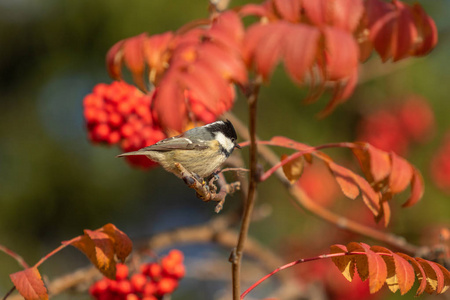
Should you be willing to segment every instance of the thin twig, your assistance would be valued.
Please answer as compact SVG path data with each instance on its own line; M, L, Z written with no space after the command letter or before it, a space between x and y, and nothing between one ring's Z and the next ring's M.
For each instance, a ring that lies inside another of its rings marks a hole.
M249 113L250 145L250 172L249 185L246 203L244 205L244 210L242 218L238 241L236 247L230 255L230 261L232 264L232 279L233 299L238 300L240 296L240 271L243 252L247 238L251 219L252 212L254 207L257 183L257 155L256 132L256 119L257 103L261 81L258 77L249 87L248 96Z
M28 265L22 257L13 251L8 248L4 246L0 245L0 251L1 251L10 256L14 259L25 269L26 269L29 267Z

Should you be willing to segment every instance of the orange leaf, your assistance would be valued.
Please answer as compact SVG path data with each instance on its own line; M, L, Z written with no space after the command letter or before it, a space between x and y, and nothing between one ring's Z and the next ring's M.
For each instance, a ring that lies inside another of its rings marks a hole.
M422 197L424 193L424 183L423 178L420 172L415 168L413 168L413 175L411 181L411 194L407 201L401 206L405 207L409 207L415 205Z
M303 172L304 165L304 161L303 156L299 157L284 164L283 164L282 168L285 175L291 183L292 184L296 182L301 176ZM284 154L281 157L281 161L283 161L289 157L288 155Z
M438 266L441 270L443 274L444 278L444 286L441 293L443 293L447 291L450 287L450 271L445 268L439 264L437 264Z
M390 159L389 154L384 151L378 149L367 143L358 142L354 144L357 146L351 149L357 158L360 164L361 168L369 182L376 181L374 182L379 182L386 178L390 174L391 170L391 163Z
M11 274L10 277L14 285L21 295L27 300L47 300L48 298L47 290L39 272L36 267L33 267Z
M104 231L112 239L116 256L123 262L128 256L131 252L133 246L131 241L127 235L116 227L115 225L111 224L107 224L102 227L103 232Z
M396 254L405 259L409 262L410 262L414 269L416 277L417 277L420 282L419 288L416 292L416 296L418 296L422 294L425 290L427 286L427 277L425 272L423 268L419 262L407 255L402 253L398 253Z
M360 193L359 187L354 178L356 174L345 168L333 162L328 162L328 166L335 178L345 196L351 199L356 199Z
M377 253L387 253L393 256L382 256L386 263L388 274L386 281L389 289L394 293L399 289L402 296L409 291L412 287L414 283L415 277L414 270L412 266L403 258L397 254L386 248L379 246L372 246L370 249Z
M369 272L369 285L370 293L374 293L378 291L383 285L386 280L387 276L387 269L386 264L382 257L370 249L369 245L362 243L360 243L364 249L367 255L368 264Z
M351 199L355 199L359 195L361 190L361 196L363 200L366 205L372 212L376 217L379 213L380 209L380 200L379 196L365 179L349 170L330 161L326 162L344 194L346 196Z
M114 245L111 239L106 233L97 231L85 230L85 234L75 239L70 242L71 245L77 248L84 253L97 268L107 277L111 279L115 277L116 270L115 266L114 253Z
M369 277L369 268L367 255L355 255L355 258L356 268L361 279L363 281L367 280ZM352 242L346 245L349 252L365 252L365 249L359 244L361 243Z
M355 255L343 255L345 256L333 257L332 256L332 261L343 275L349 282L352 282L355 270ZM330 253L334 254L335 253L347 253L348 251L346 247L342 245L336 244L337 245L332 245L330 248Z
M392 193L399 193L406 189L406 188L412 179L413 175L413 169L411 165L404 159L392 152L390 153L391 159L391 173L389 177L389 186Z
M442 293L442 291L444 287L444 276L441 270L436 263L422 259L423 258L416 258L416 259L420 264L425 272L426 276L427 287L426 287L425 291L430 294L434 293L438 294Z

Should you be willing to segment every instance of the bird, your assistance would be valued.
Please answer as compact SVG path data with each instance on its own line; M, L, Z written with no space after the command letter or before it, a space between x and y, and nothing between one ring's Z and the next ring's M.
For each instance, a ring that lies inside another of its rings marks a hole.
M137 155L143 155L153 161L157 162L166 170L176 175L177 177L182 178L183 174L177 166L177 163L183 166L188 172L201 178L205 178L214 174L231 154L235 148L240 148L237 142L237 136L233 124L228 120L224 121L220 120L203 126L193 128L179 135L161 140L154 144L138 150L121 154L116 157L123 157Z

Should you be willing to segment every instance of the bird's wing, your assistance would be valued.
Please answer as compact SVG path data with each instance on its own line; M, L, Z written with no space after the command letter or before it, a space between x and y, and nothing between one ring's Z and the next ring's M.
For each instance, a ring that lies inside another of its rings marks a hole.
M160 151L162 152L174 150L200 150L208 148L207 143L201 140L192 141L192 140L181 136L177 136L162 140L153 145L137 150L138 151L129 152L118 155L119 157L123 156L138 155L146 155L146 152L151 151Z
M177 136L177 137L168 138L160 141L153 145L143 148L142 151L160 151L181 150L197 150L206 149L208 146L206 142L199 140L192 141L191 139L184 137Z

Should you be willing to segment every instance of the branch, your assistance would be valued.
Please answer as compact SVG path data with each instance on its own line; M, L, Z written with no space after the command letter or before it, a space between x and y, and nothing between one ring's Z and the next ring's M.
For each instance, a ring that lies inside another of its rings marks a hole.
M244 210L242 218L237 246L232 252L230 256L230 261L232 264L232 276L233 298L234 300L238 300L240 296L240 271L243 252L246 240L247 240L249 227L251 222L251 217L255 201L258 174L257 173L257 155L256 132L256 118L257 102L262 78L258 76L253 83L249 84L247 94L249 109L250 146L250 174L247 200L244 205Z
M282 184L286 187L297 204L316 216L340 228L380 241L409 253L416 253L420 248L409 243L402 237L380 231L338 215L319 205L304 192L301 188L296 185L291 185L289 181L285 176L281 169L277 169L274 173ZM231 113L227 113L224 117L230 120L233 124L235 128L239 133L240 137L244 139L249 139L250 137L247 129L243 123ZM279 158L267 146L259 145L258 149L259 153L272 167L279 163Z

